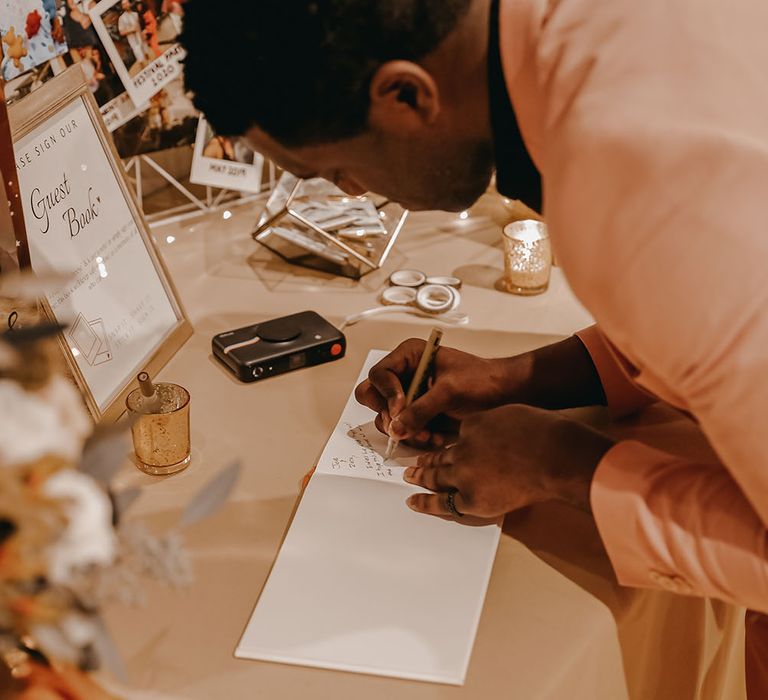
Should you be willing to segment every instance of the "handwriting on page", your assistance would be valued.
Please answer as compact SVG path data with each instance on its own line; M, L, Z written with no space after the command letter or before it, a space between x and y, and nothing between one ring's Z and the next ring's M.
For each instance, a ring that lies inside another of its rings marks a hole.
M384 479L389 479L396 476L400 478L401 474L390 466L384 464L383 456L374 449L369 438L366 433L365 426L354 426L345 422L340 423L349 438L355 442L359 448L358 454L345 457L336 456L332 458L331 467L333 471L348 471L363 472L358 475Z
M342 420L337 427L332 453L328 455L329 459L325 471L341 475L401 482L403 467L408 466L405 462L408 457L414 455L414 451L404 447L398 453L398 459L391 463L385 463L383 457L387 443L387 437L378 432L373 423L358 425Z

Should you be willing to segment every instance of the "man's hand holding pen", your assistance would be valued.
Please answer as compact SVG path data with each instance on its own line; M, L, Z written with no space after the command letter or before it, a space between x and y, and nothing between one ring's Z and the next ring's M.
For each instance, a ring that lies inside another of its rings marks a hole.
M456 437L461 420L475 412L508 404L509 390L516 382L515 369L507 360L486 360L452 348L441 347L437 354L433 371L433 379L428 391L405 408L405 387L409 384L426 344L422 339L408 339L371 369L368 379L357 387L355 394L358 401L377 412L376 426L382 432L424 449L441 447Z
M434 493L411 496L408 505L415 511L475 524L493 519L533 503L549 500L562 500L589 511L589 493L594 470L614 441L600 433L557 412L533 406L585 405L600 395L593 386L594 376L570 376L560 389L553 388L551 377L543 379L535 374L563 364L561 371L586 375L594 370L582 355L583 349L570 340L546 350L544 356L535 352L510 358L487 360L443 346L437 353L431 387L418 399L405 409L403 384L407 385L424 348L424 341L408 340L375 366L356 392L357 400L377 412L376 426L383 432L414 446L434 450L421 456L417 466L406 470L405 479Z

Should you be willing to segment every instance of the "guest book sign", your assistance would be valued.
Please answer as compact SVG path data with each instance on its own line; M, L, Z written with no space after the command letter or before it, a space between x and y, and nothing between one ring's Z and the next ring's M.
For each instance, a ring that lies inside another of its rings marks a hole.
M235 653L237 657L287 663L458 685L464 682L500 535L499 526L469 527L412 512L405 504L407 497L421 490L402 481L403 468L414 463L415 452L399 447L396 465L383 460L387 440L373 425L374 412L358 404L351 396L310 480L265 587ZM366 377L369 369L385 353L372 351L358 380Z
M67 326L62 335L62 345L96 419L115 417L122 413L124 396L136 372L142 369L157 370L191 333L168 278L125 181L122 166L113 149L98 110L78 67L74 67L12 107L10 113L16 166L23 205L28 250L33 270L38 276L68 280L53 287L46 295L46 310L55 321Z

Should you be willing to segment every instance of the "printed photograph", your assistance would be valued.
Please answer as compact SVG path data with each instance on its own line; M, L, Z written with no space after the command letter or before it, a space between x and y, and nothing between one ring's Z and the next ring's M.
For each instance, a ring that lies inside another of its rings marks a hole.
M48 62L67 51L67 46L63 29L63 0L0 0L0 45L2 49L2 61L0 73L5 81L10 81Z
M190 146L195 143L198 124L198 116L190 97L185 91L183 76L179 76L150 98L149 107L113 132L113 136L119 155L124 158L180 146Z
M234 139L216 134L211 127L209 123L205 120L205 137L203 141L202 155L207 158L212 159L251 164L253 163L256 155L255 151L242 139Z
M112 61L94 27L90 13L96 6L96 0L65 0L64 30L69 48L68 63L79 63L84 71L91 90L99 106L103 107L125 93L125 89ZM136 112L135 106L132 112Z
M197 184L254 193L261 192L264 167L264 158L252 149L244 139L233 139L216 134L205 118L201 116L198 125L190 181Z
M183 52L176 42L183 20L183 5L179 2L160 2L156 0L102 0L94 6L87 0L89 15L116 72L135 104L142 104L178 76L181 70L180 62Z
M92 18L90 14L97 4L95 0L65 0L64 32L70 50L66 58L68 64L78 63L83 70L89 83L90 88L100 108L108 129L113 131L146 108L146 104L137 105L130 99L114 63L94 27Z
M57 73L65 68L66 64L63 57L59 57L34 68L19 76L5 83L4 88L5 99L9 105L24 97L40 87Z

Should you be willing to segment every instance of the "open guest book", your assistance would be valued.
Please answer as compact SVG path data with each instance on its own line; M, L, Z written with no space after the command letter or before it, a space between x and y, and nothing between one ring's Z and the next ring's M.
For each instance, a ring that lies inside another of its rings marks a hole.
M417 452L401 445L394 461L383 463L387 440L373 425L374 414L351 396L305 491L268 580L235 653L237 657L460 685L464 682L500 535L499 526L475 528L415 513L405 503L408 496L421 490L402 481L403 468L414 464ZM372 350L358 380L366 378L369 368L386 353Z

